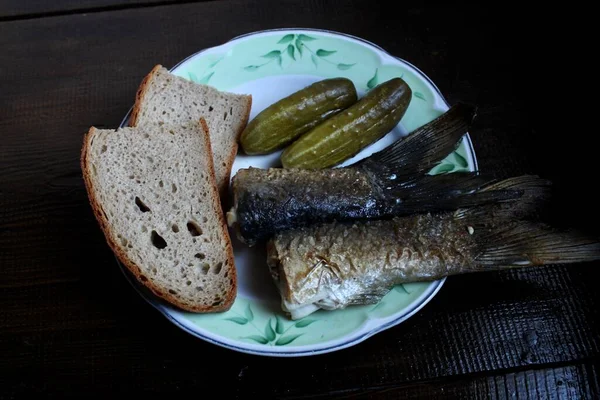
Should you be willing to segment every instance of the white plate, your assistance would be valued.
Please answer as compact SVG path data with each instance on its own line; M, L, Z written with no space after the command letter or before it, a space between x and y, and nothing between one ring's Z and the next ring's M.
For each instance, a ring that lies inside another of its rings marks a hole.
M250 118L274 102L320 79L343 76L352 80L361 96L375 85L396 76L402 77L410 86L414 96L406 113L399 125L385 137L345 163L350 164L379 150L445 112L449 106L433 82L412 64L391 55L378 46L359 38L335 32L309 29L281 29L253 33L241 36L219 46L203 50L189 57L171 69L174 74L227 91L253 94L253 105ZM239 242L231 231L234 246L236 267L238 271L238 293L235 303L228 312L215 314L195 314L181 311L158 299L142 286L121 266L126 277L145 299L178 327L201 339L236 351L267 356L305 356L340 350L361 342L377 333L395 326L413 315L428 303L442 287L444 280L397 286L377 305L355 306L337 311L319 311L299 321L292 321L286 318L280 308L279 298L266 266L264 249L247 247ZM447 157L437 169L457 171L462 170L476 171L476 159L467 133L458 150ZM263 168L278 165L279 156L279 152L266 156L254 156L238 155L233 166L232 176L241 168L252 166ZM122 126L127 125L129 113L122 122Z

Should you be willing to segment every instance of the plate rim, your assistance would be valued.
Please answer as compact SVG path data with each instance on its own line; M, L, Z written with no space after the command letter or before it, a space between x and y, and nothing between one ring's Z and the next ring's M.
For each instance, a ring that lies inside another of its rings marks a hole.
M437 294L445 284L447 277L434 281L421 296L412 302L412 306L400 316L365 332L344 342L312 350L289 350L283 347L279 351L259 350L252 349L250 345L242 347L220 341L192 329L179 320L181 312L158 298L152 298L144 293L139 285L114 254L118 267L129 283L141 297L168 320L180 329L189 334L210 343L229 350L254 355L273 357L299 357L324 354L354 346L379 333L400 324L413 316L428 304ZM378 50L386 55L411 67L425 80L429 83L446 107L450 108L450 105L436 84L422 71L412 63L391 53L384 48L366 39L347 33L328 29L297 27L288 27L259 30L245 33L232 37L228 40L214 46L203 48L189 55L167 69L172 72L180 66L195 57L203 53L220 47L237 40L261 34L286 31L327 33L333 35L352 39L361 42ZM462 138L468 148L474 171L479 171L477 157L468 130ZM133 104L119 124L119 128L125 127L133 110Z

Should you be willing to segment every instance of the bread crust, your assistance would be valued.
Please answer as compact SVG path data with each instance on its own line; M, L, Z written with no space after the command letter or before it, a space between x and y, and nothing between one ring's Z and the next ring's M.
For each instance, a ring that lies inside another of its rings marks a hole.
M229 275L233 282L223 302L216 306L208 305L192 305L181 301L166 290L162 289L145 276L137 264L130 259L122 248L113 238L112 232L99 200L96 196L88 160L90 144L98 130L92 126L84 136L80 160L84 184L91 207L109 246L119 260L135 277L137 281L152 291L156 296L185 311L197 313L210 313L223 312L230 309L237 295L237 271L234 262L233 248L223 213L217 211L217 217L222 230L222 234L225 236ZM208 126L202 118L200 124L204 133L203 136L209 150L211 149L208 134ZM213 162L211 157L210 167L208 171L213 183L216 182ZM220 206L219 200L214 194L211 198L215 210L220 211Z
M132 111L130 120L128 125L133 127L137 126L139 116L141 109L141 105L145 96L148 91L150 86L150 82L158 72L164 67L160 64L156 64L153 68L143 79L140 84L136 92L135 101Z
M244 110L244 116L240 124L239 128L235 134L235 139L234 144L231 149L230 153L226 161L226 172L224 182L219 182L218 185L219 189L219 193L222 199L226 199L227 195L231 178L231 173L234 161L238 153L240 136L247 125L249 118L251 110L252 104L252 96L249 95L245 96L246 102L246 106Z

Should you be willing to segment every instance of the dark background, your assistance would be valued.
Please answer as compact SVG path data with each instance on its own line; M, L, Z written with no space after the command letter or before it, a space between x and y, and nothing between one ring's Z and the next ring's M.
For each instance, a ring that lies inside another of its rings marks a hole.
M553 179L555 198L545 217L558 226L571 226L598 235L596 115L591 97L595 64L587 59L593 51L577 28L585 10L562 8L525 9L517 5L435 6L424 3L398 3L398 9L373 1L242 1L170 2L99 0L45 2L0 0L0 333L0 398L13 398L28 393L42 397L99 396L119 392L128 396L153 392L187 393L203 397L214 386L224 398L255 393L267 398L341 397L348 398L415 398L419 397L510 398L599 398L598 376L600 339L596 263L488 273L449 278L440 292L423 310L405 322L347 350L314 357L284 360L239 354L204 342L176 328L141 299L123 278L97 226L87 200L78 164L83 135L90 126L115 128L131 106L141 78L158 62L169 68L195 51L222 43L237 35L268 28L301 27L329 29L359 36L416 65L435 82L449 102L468 101L480 107L477 121L470 132L481 170L502 177L530 173Z

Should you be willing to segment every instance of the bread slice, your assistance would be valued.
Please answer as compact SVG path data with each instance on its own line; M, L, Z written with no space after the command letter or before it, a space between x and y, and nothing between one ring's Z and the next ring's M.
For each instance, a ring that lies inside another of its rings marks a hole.
M216 179L220 195L224 194L229 185L232 166L238 150L238 140L248 121L252 103L252 95L241 95L220 91L210 86L196 83L175 75L159 64L144 78L138 90L129 125L134 126L142 126L148 124L159 124L184 123L204 118L208 125L213 154Z
M181 309L193 312L220 312L230 309L237 292L237 278L231 241L220 206L211 154L211 149L206 122L182 125L146 125L138 127L127 127L115 130L91 128L85 136L81 157L81 166L89 200L108 243L118 258L136 277L140 282L162 298Z

